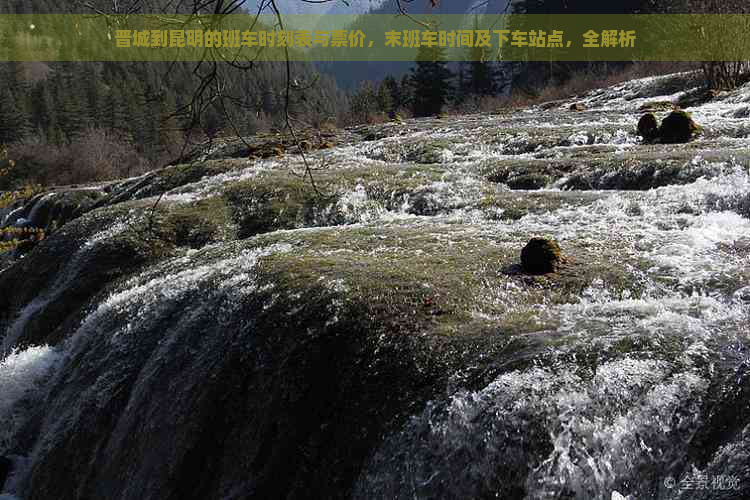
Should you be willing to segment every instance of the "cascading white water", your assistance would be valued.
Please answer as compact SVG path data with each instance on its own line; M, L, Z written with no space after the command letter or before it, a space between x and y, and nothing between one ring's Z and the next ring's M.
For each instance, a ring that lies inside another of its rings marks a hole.
M682 498L705 493L679 489L672 483L696 471L714 478L739 473L747 467L747 422L732 422L722 440L712 438L712 418L733 403L726 394L745 394L744 370L750 369L747 328L750 323L750 169L740 150L750 145L746 136L724 143L723 158L707 158L699 150L684 163L679 184L638 191L592 191L568 202L564 178L533 194L550 207L502 220L505 209L482 210L486 198L511 194L505 185L488 185L483 168L504 162L576 160L599 150L623 163L641 147L631 131L633 116L625 112L656 96L640 94L659 79L647 79L594 94L583 100L592 113L557 113L548 119L535 109L500 116L408 123L402 135L338 148L330 153L335 168L403 168L403 177L416 183L410 191L377 198L359 181L311 219L323 229L300 229L284 232L335 238L344 223L363 230L381 225L399 228L455 228L456 238L480 236L513 253L532 235L551 235L565 248L583 247L628 269L632 290L595 279L574 302L533 302L532 293L512 280L494 283L491 276L479 300L496 315L476 311L476 320L501 324L505 316L528 315L536 326L534 332L508 332L533 353L529 360L510 349L481 387L462 387L465 372L452 374L446 390L410 410L412 417L389 432L366 458L352 491L355 498L618 498ZM181 446L202 433L194 416L215 403L197 404L191 397L227 374L219 368L230 347L249 351L254 338L235 336L235 329L252 330L255 318L243 316L245 308L270 309L278 298L271 286L261 290L255 279L262 258L299 252L306 242L282 243L250 249L229 241L171 258L120 281L88 308L72 336L58 345L17 345L29 320L76 278L92 248L109 243L144 220L128 216L89 237L39 296L21 309L2 334L4 354L0 364L0 456L11 455L19 466L4 492L24 497L39 470L51 470L68 442L91 447L102 468L75 463L91 491L124 483L119 498L138 498L142 491L166 491L181 464L195 459ZM269 159L237 171L211 176L167 193L164 203L192 204L279 166ZM726 113L737 99L698 108L696 114L705 126L727 129L741 125ZM231 475L227 464L212 471L224 481L216 492L252 491L252 478ZM322 324L336 323L341 302L332 302ZM323 284L346 298L350 284L341 280ZM33 439L18 440L27 418L37 427ZM438 165L443 171L420 178L416 165ZM293 297L299 304L288 316L301 314L309 297ZM712 491L731 499L736 483ZM273 361L260 356L253 366L260 372ZM396 251L391 241L367 255ZM92 432L95 428L106 429L106 438ZM699 458L701 442L709 456Z

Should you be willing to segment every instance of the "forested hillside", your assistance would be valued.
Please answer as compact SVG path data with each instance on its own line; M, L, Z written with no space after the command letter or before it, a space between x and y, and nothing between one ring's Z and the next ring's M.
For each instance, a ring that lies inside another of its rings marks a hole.
M183 132L189 129L197 134L194 138L214 136L229 127L229 120L243 134L281 127L284 102L285 69L281 63L256 64L252 70L242 72L225 69L224 74L230 86L225 100L219 100L206 106L198 121L194 123L190 107L199 78L192 73L193 65L187 63L170 66L165 63L100 63L77 62L48 64L30 63L8 63L0 66L0 78L8 84L0 88L0 144L29 143L55 145L71 144L83 138L93 130L107 130L111 137L123 138L150 162L167 159L182 142ZM336 124L338 111L346 101L332 79L321 77L302 92L293 94L293 108L300 117L317 124L328 121ZM312 68L295 64L296 74L312 78Z
M80 166L81 144L85 143L97 150L112 150L112 156L126 157L125 161L98 166L93 178L108 178L130 174L162 165L181 153L186 142L200 143L224 132L248 134L284 128L286 69L284 63L256 63L246 71L219 64L217 68L222 86L222 94L196 96L196 88L214 70L212 65L153 63L67 62L63 63L0 63L0 144L10 145L19 166L13 175L5 176L0 187L6 189L20 183L79 182L92 179L92 174ZM300 84L292 91L290 107L296 118L309 125L338 124L348 101L332 78L320 74L309 64L294 63L291 76ZM18 0L0 5L0 13L37 13L82 11L73 4L56 0ZM14 42L6 33L3 42L6 46Z

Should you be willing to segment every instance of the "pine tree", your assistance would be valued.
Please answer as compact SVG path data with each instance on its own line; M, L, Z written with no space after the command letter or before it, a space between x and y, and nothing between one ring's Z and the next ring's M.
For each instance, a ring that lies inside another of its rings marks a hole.
M467 98L471 93L470 89L467 88L466 81L466 77L467 71L466 66L468 63L462 61L459 65L457 74L456 75L456 87L453 98L455 103L459 105L463 104Z
M98 127L102 127L102 118L103 106L102 98L104 90L100 73L92 63L87 63L85 68L81 70L90 77L84 79L83 95L85 99L86 107L90 115L91 123Z
M399 108L411 108L413 100L414 91L412 78L412 74L405 74L402 78L399 86L400 92L400 103Z
M467 53L468 65L468 81L464 83L468 86L468 93L474 96L486 96L495 94L497 90L496 79L497 76L495 68L489 60L489 54L486 47L481 47L475 46L469 48ZM478 20L475 16L474 23L474 30L480 30Z
M0 89L0 145L13 143L21 140L29 133L29 123L24 100L27 95L27 86L20 71L20 65L16 63L2 63L0 67L0 81L5 82Z
M390 116L394 113L394 102L392 94L391 89L386 86L382 81L378 87L377 94L377 107L379 111L384 113Z
M401 89L395 78L389 75L385 77L378 87L378 96L379 106L382 111L393 117L398 109L404 106L403 98Z
M28 130L26 118L15 99L8 88L4 87L0 89L0 145L13 143L22 140Z
M420 46L417 57L416 68L412 70L411 81L414 91L412 102L412 110L415 116L434 116L441 113L444 105L448 102L452 88L451 84L452 74L445 62L444 50L439 47L430 47Z
M104 128L121 132L127 134L129 131L127 121L128 114L125 105L125 94L119 86L115 85L111 85L104 93L102 97L102 111L101 124Z
M361 83L360 87L355 95L352 97L350 109L351 113L355 118L357 122L367 122L372 115L378 110L378 97L370 81L366 81Z
M57 110L58 123L63 136L67 142L72 143L91 125L91 115L89 111L83 83L80 79L84 77L80 72L80 67L74 64L63 64L55 70L51 80L51 86L54 92L55 109Z

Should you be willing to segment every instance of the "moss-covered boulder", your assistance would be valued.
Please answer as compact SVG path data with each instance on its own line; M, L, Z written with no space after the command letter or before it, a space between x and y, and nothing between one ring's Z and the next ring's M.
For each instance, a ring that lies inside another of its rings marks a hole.
M157 208L154 218L161 239L177 247L197 249L216 242L234 239L236 235L236 225L232 216L232 208L224 197L218 196L201 200L188 204L165 204Z
M233 484L237 478L253 477L257 498L305 498L310 490L325 498L348 498L363 465L384 435L399 427L430 400L444 395L460 371L463 386L484 386L509 365L502 362L509 351L534 352L556 320L543 314L547 305L574 302L595 278L633 283L629 269L572 241L566 244L567 252L590 265L531 281L504 271L512 263L521 240L515 234L498 235L494 229L424 220L274 232L239 241L220 243L118 271L114 266L132 263L142 219L112 222L113 208L91 212L66 226L32 252L27 268L18 263L14 299L35 297L65 276L64 294L38 303L39 310L22 335L25 344L57 344L75 334L80 346L65 362L49 393L52 400L37 407L49 417L28 433L55 437L53 446L43 448L31 474L29 498L75 498L73 488L92 478L85 491L124 491L128 484L145 484L153 469L143 467L124 476L119 473L145 453L152 453L163 463L180 465L153 489L156 497L215 498L216 484ZM155 223L159 232L170 232L170 213L188 208L166 204ZM218 470L217 482L190 483L200 470ZM56 408L73 409L58 418L69 432L48 432L57 422ZM184 428L173 425L176 413L195 423ZM9 270L0 274L0 286L8 284ZM512 366L524 366L532 361L523 356ZM118 215L131 217L132 203ZM101 451L111 443L113 451L102 458ZM213 213L217 208L206 205L201 210ZM66 260L80 263L65 267Z
M284 155L285 149L282 143L276 142L271 142L249 147L248 157L251 159L266 158L281 157ZM300 147L304 150L312 149L308 141L302 141Z
M658 130L659 139L664 143L684 143L690 141L700 130L700 126L694 122L690 114L681 110L671 112L663 121Z
M529 274L547 274L557 271L562 260L560 248L556 241L548 238L535 237L531 239L521 252L521 261L523 270Z
M537 190L545 187L551 183L551 177L547 175L539 173L529 173L527 174L523 174L510 176L506 182L506 183L511 189L518 190Z
M639 136L643 137L645 141L651 141L657 139L659 132L659 125L656 116L652 113L645 113L640 119L637 126L637 132Z

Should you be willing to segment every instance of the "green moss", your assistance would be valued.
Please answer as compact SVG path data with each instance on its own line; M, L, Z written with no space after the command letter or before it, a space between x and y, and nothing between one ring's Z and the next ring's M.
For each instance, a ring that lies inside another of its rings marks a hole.
M206 245L219 241L233 239L234 231L231 210L222 197L213 197L188 204L162 205L158 207L157 223L164 239L171 241L178 247L200 248Z
M89 189L72 189L58 191L49 196L45 195L35 198L31 203L35 205L34 218L31 222L34 226L42 228L48 231L58 228L77 217L88 211L104 194L100 191ZM38 204L33 202L39 200Z
M418 195L424 187L445 177L445 170L438 167L420 167L413 165L399 168L388 167L374 168L353 168L324 170L314 173L319 192L313 190L308 180L287 171L264 172L249 180L233 183L226 190L224 195L232 211L233 217L239 227L239 238L245 238L253 235L280 229L291 229L316 225L322 226L346 223L349 216L358 210L399 209L407 196ZM346 205L342 198L359 187L367 197L363 206Z
M434 139L424 142L419 142L407 145L404 157L407 161L412 161L421 164L438 164L443 162L443 155L446 150L452 151L453 142L449 140Z
M501 220L514 221L519 220L528 214L528 212L522 209L514 207L509 207L511 208L504 209L501 214L500 217Z
M614 338L606 336L598 337L592 337L589 342L577 342L571 343L569 338L562 336L547 339L547 345L553 348L562 350L562 355L558 357L550 357L539 361L543 363L571 363L577 367L576 374L584 379L589 380L596 374L598 368L603 364L626 357L630 359L678 359L690 343L690 339L683 339L673 336L656 336L633 334Z
M232 216L238 227L238 238L245 238L257 234L280 229L290 229L312 224L317 210L320 210L332 201L327 197L318 195L304 179L285 173L274 173L275 175L260 176L246 181L234 183L225 191L224 196L232 212Z
M506 184L513 189L540 189L554 180L563 176L571 168L559 168L552 162L546 160L528 159L512 159L498 162L480 167L478 174L483 176L489 182Z
M230 171L248 167L247 160L224 159L226 160L210 160L186 164L172 165L156 171L144 177L134 178L117 185L107 197L102 200L101 205L112 205L126 201L156 196L171 190L199 181L205 177L221 174Z
M517 220L528 214L539 214L551 212L566 207L575 207L589 205L604 196L596 193L572 192L540 192L496 191L483 197L477 207L484 212L486 217L503 220Z
M670 101L647 101L639 107L639 111L670 111L675 108L675 104Z
M426 329L438 335L465 335L468 324L477 332L491 328L513 334L541 329L550 325L550 319L544 316L539 305L577 302L581 292L597 279L639 294L637 280L624 265L613 264L610 258L568 243L565 252L587 264L570 263L554 275L531 279L515 272L520 259L521 243L500 244L471 226L425 224L413 226L359 227L318 229L302 232L284 232L262 235L250 240L255 247L283 242L293 245L293 251L274 254L263 259L263 268L272 275L268 282L282 296L296 296L313 283L327 283L342 287L340 299L366 308L365 315L393 323L400 328ZM502 290L510 290L510 298L498 301L494 297Z

